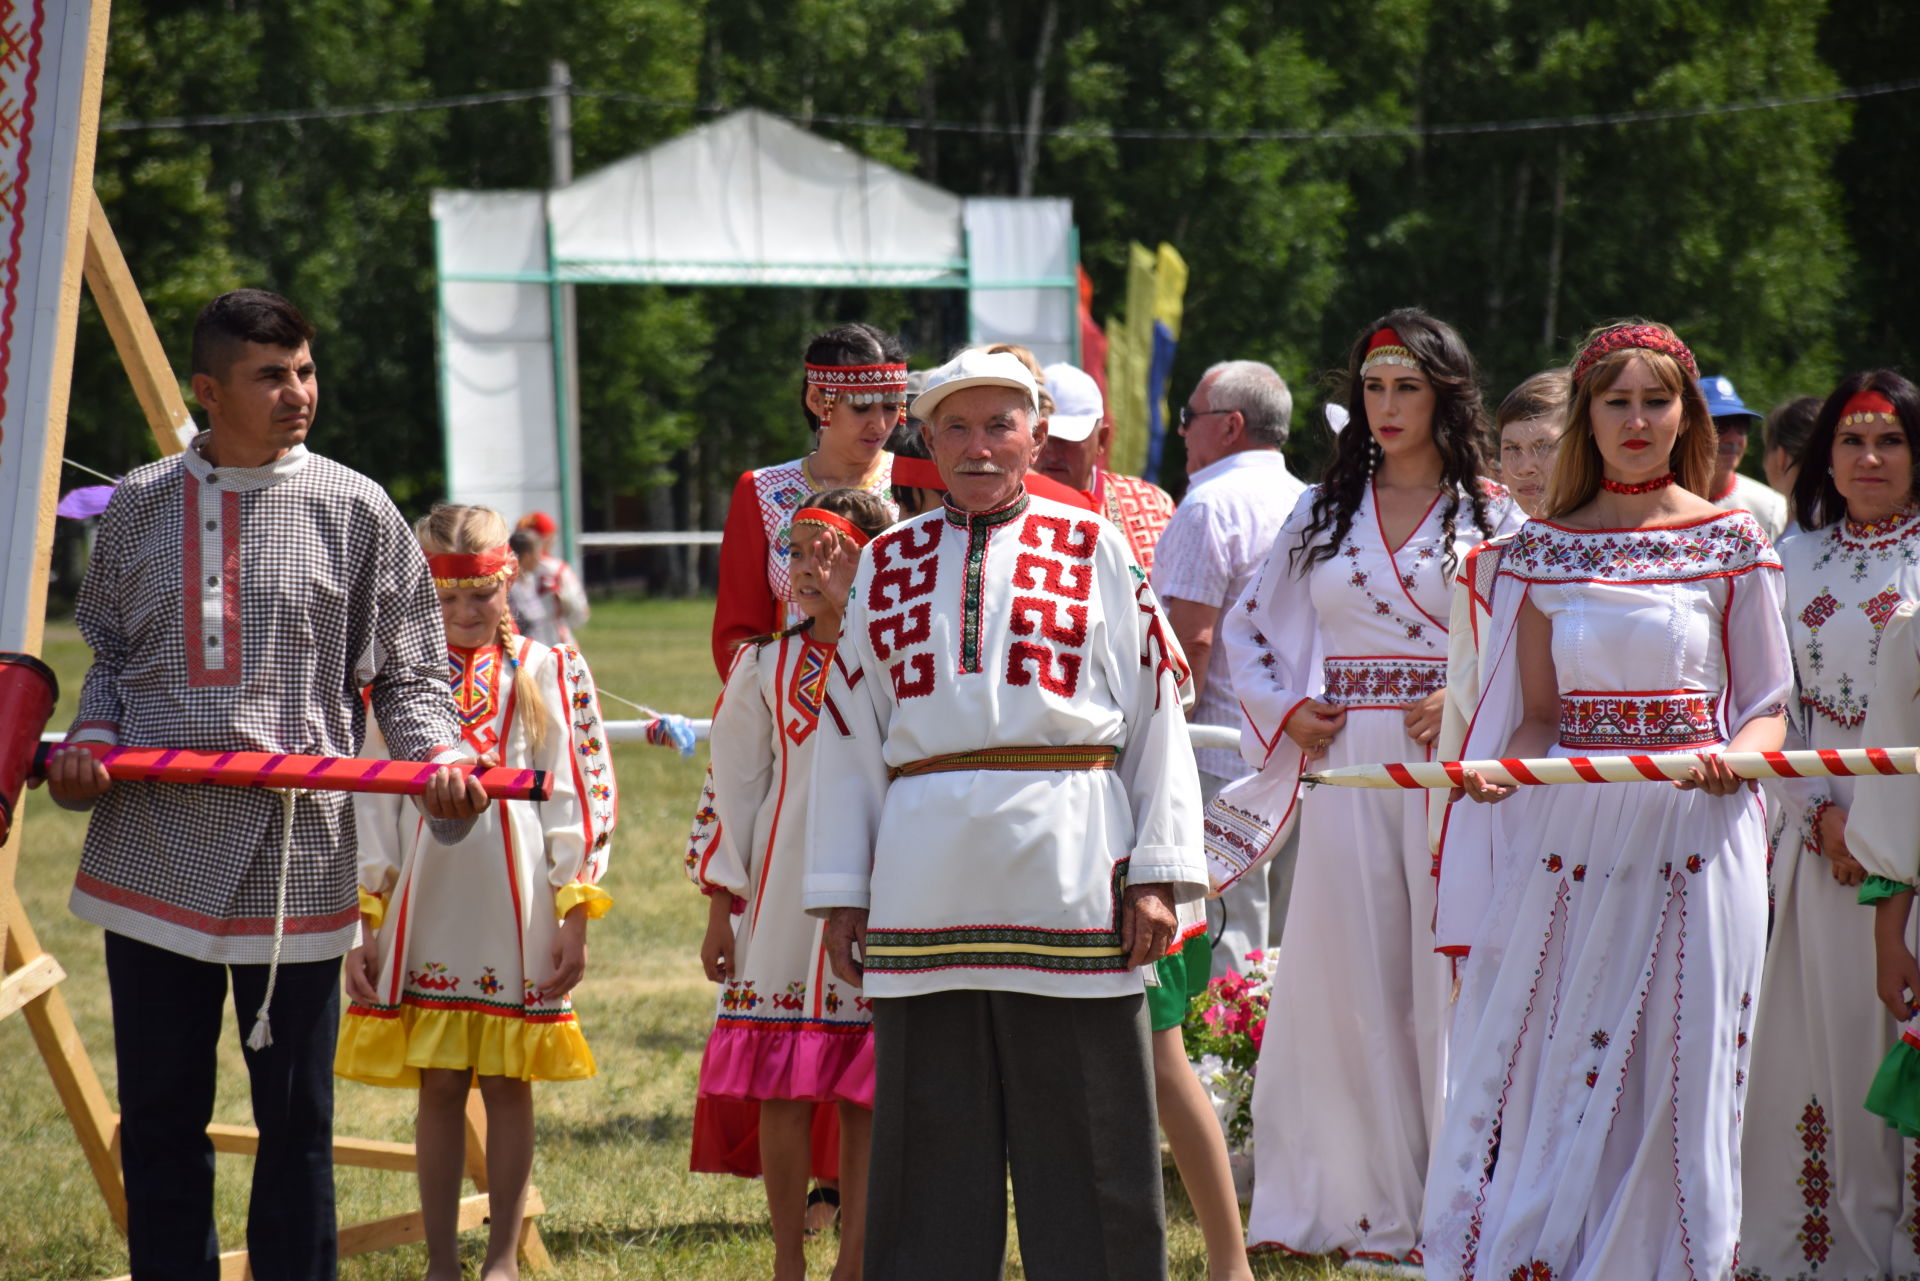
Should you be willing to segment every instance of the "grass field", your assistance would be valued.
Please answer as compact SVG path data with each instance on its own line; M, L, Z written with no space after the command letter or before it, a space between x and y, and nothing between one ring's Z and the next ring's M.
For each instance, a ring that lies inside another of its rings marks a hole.
M547 1206L541 1229L555 1263L551 1281L657 1278L739 1281L771 1275L772 1254L760 1184L726 1177L689 1175L685 1170L696 1075L714 998L696 960L705 904L682 877L681 852L703 765L667 750L634 744L615 749L623 804L606 884L616 898L615 913L592 929L589 974L575 999L601 1071L593 1081L538 1087L536 1179ZM101 1203L22 1017L0 1024L0 1281L102 1277L124 1273L127 1255ZM603 689L667 710L705 716L718 689L707 649L711 602L609 602L599 604L581 643ZM85 823L34 795L27 805L18 889L43 943L70 974L61 989L111 1099L115 1072L99 930L71 917L65 905ZM375 1139L411 1140L413 1095L341 1082L336 1113L339 1132ZM416 1205L412 1175L341 1168L337 1176L342 1223L401 1213ZM1204 1250L1178 1181L1169 1170L1168 1197L1173 1277L1205 1278ZM224 1247L242 1245L249 1165L246 1157L221 1156L218 1171L218 1223ZM52 724L62 728L70 717L88 655L70 624L48 628L47 658L61 675L63 697ZM215 1120L246 1125L249 1116L239 1040L229 1008ZM417 1277L425 1266L424 1248L413 1246L342 1261L342 1277L367 1281ZM1257 1259L1256 1275L1292 1279L1333 1275L1330 1266ZM813 1272L824 1277L833 1257L831 1234L812 1247ZM605 711L616 718L634 714L609 698ZM471 1262L479 1260L481 1233L466 1242ZM1014 1246L1009 1276L1023 1276Z

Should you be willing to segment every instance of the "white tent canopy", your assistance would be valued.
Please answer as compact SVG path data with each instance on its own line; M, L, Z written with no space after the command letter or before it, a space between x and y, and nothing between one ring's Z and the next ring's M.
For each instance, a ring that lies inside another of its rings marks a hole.
M565 403L569 354L556 340L562 285L586 283L967 289L972 342L1021 342L1045 363L1077 357L1077 235L1067 199L960 198L776 117L750 110L735 113L552 191L435 192L432 204L439 285L442 412L449 497L496 507L511 517L534 508L558 513L570 556L579 531L578 461L570 442L573 407Z

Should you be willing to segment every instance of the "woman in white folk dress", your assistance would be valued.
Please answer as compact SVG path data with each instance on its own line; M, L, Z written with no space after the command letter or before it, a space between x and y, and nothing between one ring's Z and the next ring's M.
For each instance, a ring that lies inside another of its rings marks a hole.
M1899 1030L1875 999L1873 938L1857 899L1867 873L1849 851L1845 830L1857 788L1913 787L1911 780L1784 780L1768 789L1779 803L1771 877L1773 923L1757 1015L1743 1152L1744 1211L1740 1276L1764 1281L1814 1276L1835 1281L1872 1281L1920 1274L1904 1192L1915 1149L1860 1104ZM1801 454L1794 505L1801 530L1780 544L1798 694L1789 745L1822 749L1859 747L1884 630L1900 605L1920 599L1920 512L1916 512L1914 459L1920 442L1920 390L1895 372L1875 371L1852 375L1825 401Z
M1451 1047L1449 1106L1429 1174L1426 1215L1428 1276L1531 1281L1657 1281L1731 1277L1740 1225L1740 1120L1766 930L1766 828L1760 796L1709 756L1687 781L1501 789L1468 772L1468 792L1491 805L1454 804L1440 856L1488 861L1491 896L1462 969L1462 998L1480 1017ZM1502 552L1486 636L1492 656L1462 756L1470 758L1775 749L1783 742L1792 671L1780 610L1779 560L1750 513L1718 511L1697 494L1711 476L1714 435L1690 352L1666 326L1635 323L1596 332L1573 366L1575 390L1543 517L1527 523Z
M1304 760L1326 765L1426 759L1440 724L1451 586L1468 549L1517 525L1517 511L1482 475L1483 410L1472 358L1454 330L1416 309L1390 312L1357 336L1346 367L1348 421L1322 484L1301 496L1252 593L1230 612L1225 631L1236 693L1244 707L1243 752L1262 772L1225 788L1207 814L1207 840L1215 877L1224 886L1269 853L1291 821ZM1424 795L1324 788L1298 801L1301 827L1296 877L1255 1088L1255 1186L1248 1233L1249 1247L1307 1255L1335 1254L1388 1267L1418 1267L1422 1184L1439 1101L1448 964L1433 948L1434 897Z
M618 799L595 689L584 660L569 646L549 647L515 632L506 601L516 566L504 518L485 507L440 505L416 526L441 603L454 701L469 751L497 755L504 767L545 770L553 783L548 801L493 804L459 843L447 847L421 837L421 814L406 796L357 795L354 799L364 940L344 960L345 988L351 1001L340 1030L334 1072L357 1082L419 1090L416 1149L430 1281L460 1278L457 1211L466 1158L465 1108L475 1077L486 1109L490 1209L488 1246L478 1274L487 1281L517 1277L517 1251L534 1150L533 1081L583 1080L596 1072L569 997L585 973L587 921L608 911L612 898L597 884L605 869ZM384 740L370 722L367 756L386 756Z

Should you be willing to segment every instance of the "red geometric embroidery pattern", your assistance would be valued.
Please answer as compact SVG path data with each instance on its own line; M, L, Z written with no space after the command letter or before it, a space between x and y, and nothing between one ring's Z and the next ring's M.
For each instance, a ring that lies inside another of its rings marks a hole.
M1743 572L1756 568L1780 568L1780 561L1750 513L1732 512L1688 526L1646 530L1569 530L1537 521L1527 523L1502 554L1501 572L1529 581L1688 581Z
M1021 593L1013 598L1009 628L1016 638L1010 645L1005 679L1012 685L1038 684L1045 690L1070 699L1075 693L1088 633L1088 601L1094 574L1092 557L1098 545L1099 527L1094 521L1072 521L1061 517L1029 514L1023 524L1017 541L1025 548L1016 558L1011 585Z
M1171 519L1174 509L1171 497L1158 487L1142 479L1103 472L1101 478L1104 488L1104 515L1124 533L1140 567L1151 572L1158 539Z
M1721 741L1714 710L1719 696L1703 691L1645 692L1627 691L1602 694L1569 693L1561 696L1560 741L1565 747L1586 749L1623 748L1638 750L1697 747Z
M1535 1260L1528 1264L1517 1267L1509 1273L1508 1281L1553 1281L1554 1273L1549 1264L1540 1260Z
M931 639L931 600L938 579L939 561L936 555L942 536L942 524L936 520L910 525L882 535L871 544L875 570L869 583L866 604L874 615L869 622L869 640L876 656L887 668L897 700L928 695L934 690L935 668L931 648L908 648L925 646Z
M1827 1259L1833 1237L1826 1216L1830 1193L1830 1179L1826 1158L1829 1133L1823 1107L1813 1098L1804 1110L1798 1129L1806 1154L1799 1183L1807 1212L1796 1238L1802 1243L1803 1255L1807 1262L1817 1265Z
M1446 660L1396 656L1376 657L1328 657L1323 661L1324 701L1357 708L1393 708L1428 697L1446 686Z

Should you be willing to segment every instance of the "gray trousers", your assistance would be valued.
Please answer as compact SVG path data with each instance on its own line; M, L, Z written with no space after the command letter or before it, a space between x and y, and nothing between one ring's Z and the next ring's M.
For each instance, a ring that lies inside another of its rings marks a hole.
M1010 1170L1024 1274L1033 1281L1165 1281L1167 1264L1157 1115L1144 997L1079 999L966 990L873 1001L876 1075L864 1281L988 1281L1003 1275Z

